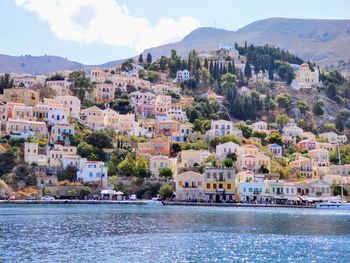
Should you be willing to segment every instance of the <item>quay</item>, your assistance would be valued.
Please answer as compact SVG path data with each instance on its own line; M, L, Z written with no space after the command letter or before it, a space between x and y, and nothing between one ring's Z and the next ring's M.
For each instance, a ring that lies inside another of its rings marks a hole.
M238 203L211 203L191 202L181 202L165 201L164 200L163 205L174 206L202 206L223 207L258 207L265 208L263 207L276 208L314 208L317 206L313 205L295 205L275 204L258 204Z
M2 200L0 201L0 205L3 204L116 204L125 205L129 204L136 205L146 205L145 201L137 201L125 200L121 201L115 200L77 200L71 199L73 200L67 199L57 199L55 200Z

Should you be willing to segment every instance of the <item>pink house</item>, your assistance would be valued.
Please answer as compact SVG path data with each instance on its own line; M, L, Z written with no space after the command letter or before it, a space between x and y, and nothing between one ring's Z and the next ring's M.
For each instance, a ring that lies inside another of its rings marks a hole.
M312 140L310 140L306 139L308 140L303 140L298 143L297 144L297 149L300 150L306 150L308 151L316 149L316 142Z

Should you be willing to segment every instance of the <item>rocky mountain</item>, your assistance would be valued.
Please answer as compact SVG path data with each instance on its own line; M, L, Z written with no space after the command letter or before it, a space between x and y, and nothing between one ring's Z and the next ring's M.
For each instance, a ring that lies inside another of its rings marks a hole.
M199 51L206 51L218 48L219 44L226 43L238 43L242 45L245 41L257 45L261 45L268 44L279 47L299 56L306 60L315 61L325 67L338 67L340 62L344 61L347 62L350 58L350 20L332 20L310 19L268 18L270 19L260 20L250 24L236 31L231 31L213 28L200 28L193 31L182 40L178 42L148 49L144 53L150 52L154 57L169 54L171 49L176 49L180 55L186 55L193 47Z
M49 55L41 56L32 56L28 55L22 56L12 56L0 54L0 73L18 73L39 74L59 71L62 70L78 70L82 69L84 70L88 70L95 67L112 67L120 63L122 60L111 61L100 65L85 65L81 63L68 60L67 58L63 58L58 56L47 56Z
M254 22L236 31L232 31L207 27L199 28L195 30L178 42L151 48L144 51L144 55L151 53L154 59L163 55L169 55L171 49L176 49L179 54L186 56L190 50L194 48L200 51L205 51L217 49L220 43L238 43L242 45L245 41L257 45L261 45L268 44L279 47L299 56L305 60L315 61L324 67L341 69L344 72L350 72L350 20L297 19L281 18L270 18ZM111 67L121 62L122 60L111 61L100 65L85 65L61 57L53 56L17 56L0 55L0 72L28 73L35 74L64 70L89 69L96 66L103 67Z

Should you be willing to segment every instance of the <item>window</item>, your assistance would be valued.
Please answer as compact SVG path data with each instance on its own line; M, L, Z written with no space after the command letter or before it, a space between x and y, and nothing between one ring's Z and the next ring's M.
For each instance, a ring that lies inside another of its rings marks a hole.
M210 183L207 183L206 186L207 189L210 189Z
M253 192L253 189L251 188L250 187L248 191L250 192Z
M213 186L214 189L218 188L217 187L216 183L214 183Z
M93 175L92 171L91 173L90 171L89 176L92 177Z
M231 184L227 184L227 189L231 189Z

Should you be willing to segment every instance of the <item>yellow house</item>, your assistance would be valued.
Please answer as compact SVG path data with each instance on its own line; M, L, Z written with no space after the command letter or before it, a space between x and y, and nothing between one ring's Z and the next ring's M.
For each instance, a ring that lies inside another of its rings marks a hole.
M204 190L203 186L204 182L204 177L202 174L191 171L189 171L182 173L175 176L176 199L176 200L181 201L197 201L204 200L205 196L204 195Z
M82 119L83 123L90 128L95 129L101 129L104 127L104 123L103 110L95 106L93 106L91 107L86 109L82 111L83 114Z
M67 156L75 156L76 154L76 147L74 146L70 146L54 145L54 148L49 151L49 165L52 167L57 167L62 166L62 159Z
M124 132L128 132L133 130L135 122L135 118L134 114L130 113L131 114L118 114L118 118L117 127L116 127L119 131Z
M14 119L18 119L33 120L33 107L31 106L27 106L15 105L13 108L12 114L12 118Z
M48 133L46 124L45 122L29 121L21 119L9 119L7 123L6 124L6 132L11 135L16 135L22 137L28 137L31 135L37 135L41 138L47 138Z
M110 102L114 100L115 96L115 88L112 83L97 83L95 88L94 89L93 93L95 98L95 102L97 103L101 103Z
M319 71L317 67L314 67L314 70L312 71L307 63L304 63L300 65L300 69L297 72L295 78L296 83L302 87L307 88L311 86L313 84L317 84L319 81Z
M104 125L105 127L109 127L116 128L117 126L118 121L119 113L111 109L107 109L103 110Z
M39 154L39 150L38 143L25 142L24 149L24 158L25 162L29 165L33 163L35 163L39 165L40 166L44 166L48 164L48 156L45 154Z
M56 142L60 141L63 142L69 142L71 138L74 134L74 126L73 124L69 124L63 123L65 124L57 123L51 129L51 141Z
M236 190L236 186L235 179L236 181L235 173L235 169L221 168L206 168L204 174L204 182L205 200L211 202L233 202L236 198L235 199Z
M237 162L237 169L240 171L244 170L248 170L256 172L260 170L261 168L262 167L267 168L269 171L271 162L270 157L266 155L261 151L260 152L259 148L254 145L245 145L240 147L240 154L238 155Z
M180 152L180 168L192 168L196 165L200 166L203 161L202 155L202 151L200 150L196 150L190 149L192 150L184 150Z
M78 97L69 95L65 95L63 96L59 96L55 97L56 100L60 102L63 106L64 108L68 110L69 116L76 118L80 118L81 103L80 99Z
M170 158L166 156L153 156L155 157L151 157L149 161L149 166L151 174L152 174L152 178L157 179L159 179L159 172L164 168L170 168L173 172L173 177L176 176L177 170L177 159L175 158Z
M36 91L30 89L20 88L13 88L9 89L5 89L4 91L4 95L3 97L4 101L8 102L23 103L27 106L35 106L38 102L39 104L39 93Z

